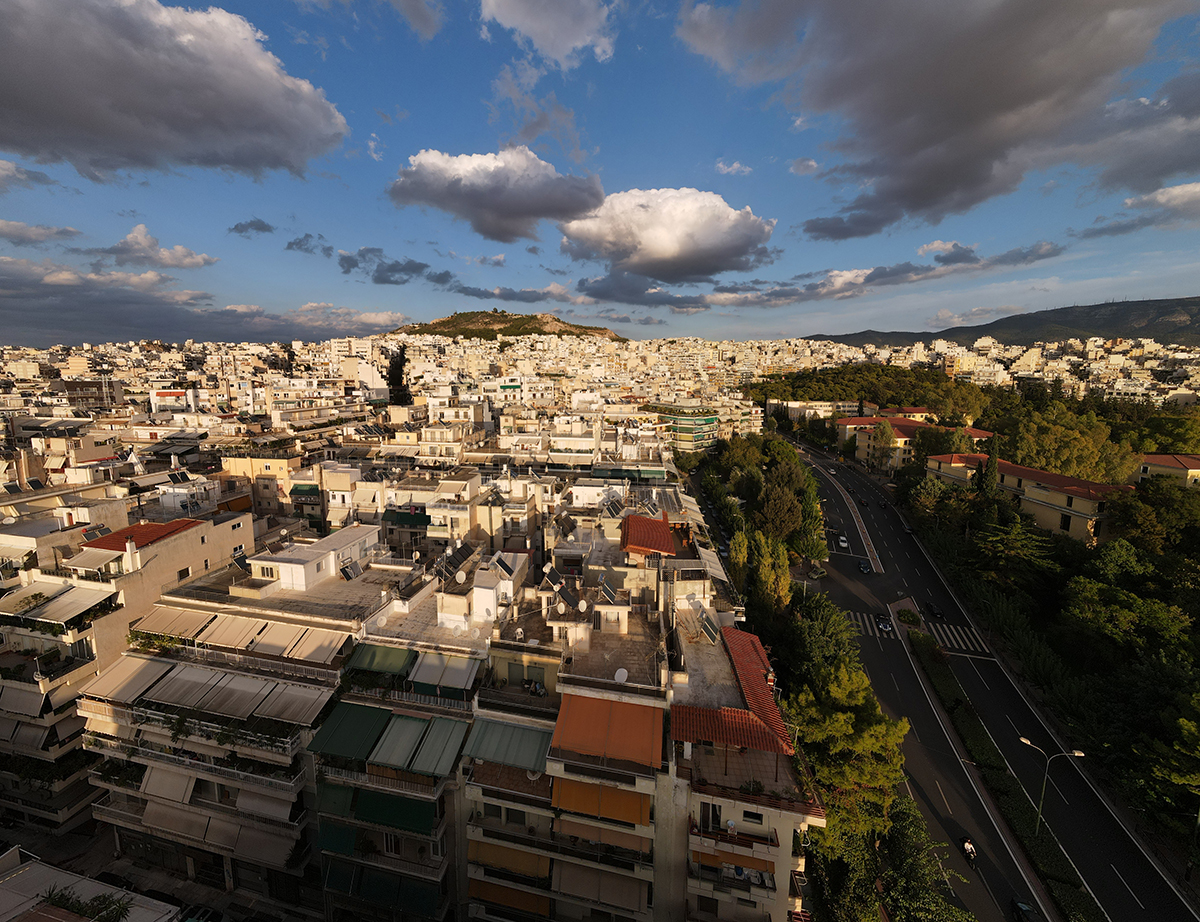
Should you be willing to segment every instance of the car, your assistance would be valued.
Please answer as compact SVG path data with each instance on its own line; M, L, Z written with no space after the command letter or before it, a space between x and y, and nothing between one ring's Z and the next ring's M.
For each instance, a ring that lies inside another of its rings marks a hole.
M861 573L867 574L873 572L873 569L869 561L865 560L859 561L859 569Z
M893 626L890 614L877 614L875 617L875 621L877 628L881 631L889 633L893 631Z
M851 494L855 494L856 491L853 487L847 486L847 492Z
M905 523L903 527L906 534L913 534L914 531L911 525Z
M884 500L879 500L878 504L880 508L886 508L889 504L888 502Z
M1011 902L1011 910L1013 922L1045 922L1045 917L1040 913L1036 907L1025 901L1013 898Z
M816 580L823 578L827 575L827 571L823 568L819 567L814 567L808 574L808 578Z
M837 540L838 547L843 550L847 550L849 547L848 539L844 536L839 536Z
M837 470L833 467L829 467L828 472L835 475L837 474Z
M869 506L869 502L870 501L865 498L861 498L863 499L860 499L860 504L865 507Z
M926 604L925 608L925 612L928 616L941 619L945 617L944 612L934 603L931 602Z

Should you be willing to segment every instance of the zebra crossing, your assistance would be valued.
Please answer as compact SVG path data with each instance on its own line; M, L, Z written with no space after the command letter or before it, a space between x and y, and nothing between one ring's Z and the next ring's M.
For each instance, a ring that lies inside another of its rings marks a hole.
M973 627L926 621L925 626L928 631L943 648L952 651L956 650L971 653L991 655L991 652L978 633Z
M872 613L848 612L847 615L850 621L858 626L863 635L879 637L886 639L895 639L897 635L897 629L904 626L898 624L892 619L893 631L882 631L876 624L876 615Z

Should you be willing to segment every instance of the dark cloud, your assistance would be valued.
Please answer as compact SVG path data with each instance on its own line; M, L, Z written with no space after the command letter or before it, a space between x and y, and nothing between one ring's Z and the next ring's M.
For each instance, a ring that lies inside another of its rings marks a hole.
M138 224L120 242L108 247L71 250L78 254L112 259L118 265L152 266L160 268L189 269L201 268L216 263L218 259L192 250L181 245L177 245L169 249L160 247L157 239L149 233L146 224Z
M240 222L229 228L227 233L237 234L247 238L253 233L273 233L276 228L260 218L254 217L246 221Z
M338 145L349 130L343 117L311 83L285 74L279 60L261 45L265 37L244 19L213 6L203 11L164 6L154 0L113 3L102 0L9 0L4 5L4 27L0 31L0 147L46 162L68 161L83 175L100 182L123 169L167 169L173 166L219 167L256 176L276 168L303 175L309 161Z
M468 221L476 232L489 239L509 244L521 237L535 239L537 224L544 219L567 221L592 211L605 200L598 176L560 175L553 166L541 160L526 147L520 146L489 154L453 156L432 150L424 150L408 159L410 166L399 171L399 176L388 188L389 195L397 206L424 205L442 210Z
M644 316L637 319L635 322L640 325L666 325L668 322L662 319L649 316Z
M647 307L657 307L709 309L702 294L676 294L662 288L657 281L646 276L616 271L600 277L580 279L575 287L577 292L599 302L612 302Z
M69 227L55 227L43 225L30 225L19 222L0 219L0 239L6 240L15 245L34 246L51 241L71 238L79 235L80 231Z
M448 270L431 271L430 264L407 258L395 259L388 256L381 247L361 247L356 252L338 251L338 264L343 275L358 273L375 285L403 285L421 277L435 286L444 287L449 286L455 277Z
M312 255L320 255L330 259L334 253L334 247L325 242L326 238L321 234L314 235L306 232L303 236L295 238L285 245L285 250L306 253Z
M783 104L808 116L830 114L847 127L832 149L846 159L821 174L830 181L863 190L834 216L811 218L803 227L812 238L837 240L873 234L905 218L934 223L1016 189L1028 171L1072 162L1099 167L1103 185L1150 192L1166 177L1200 169L1200 98L1200 77L1190 74L1168 81L1154 100L1119 100L1123 74L1143 62L1165 22L1195 9L1181 0L1009 0L960 6L950 15L939 0L882 6L869 0L742 0L727 6L684 0L676 31L686 44L744 84L777 83Z
M1144 228L1166 223L1170 220L1170 215L1164 212L1155 212L1134 217L1121 219L1073 233L1073 235L1081 239L1089 239L1119 236L1135 232Z
M729 271L749 271L772 262L780 252L766 246L776 222L756 217L748 207L735 211L718 194L687 188L675 189L631 190L610 195L591 215L559 224L564 237L560 249L575 259L608 261L611 272L649 277L671 283L711 279L716 274Z
M26 169L10 161L0 159L0 194L5 193L18 186L27 188L37 185L47 186L58 184L44 172Z
M966 247L954 242L948 251L940 253L934 256L934 261L940 265L951 265L978 264L981 260L972 247Z
M504 268L506 264L506 258L504 254L497 254L499 255L489 257L485 256L476 257L473 262L478 265L493 268Z
M371 281L375 284L400 285L406 284L415 278L423 275L429 268L429 264L408 259L402 261L396 260L377 262L371 274Z
M565 287L554 283L540 289L514 289L507 287L498 287L487 289L455 283L449 286L449 290L464 296L484 300L495 300L520 303L561 302L571 302L576 301Z
M1148 194L1125 199L1126 209L1141 210L1142 214L1122 217L1108 222L1099 217L1094 227L1072 234L1083 239L1117 236L1154 226L1173 227L1184 225L1193 225L1200 220L1200 182L1160 188Z
M536 256L541 255L542 249L535 245L530 245L525 248L527 253Z

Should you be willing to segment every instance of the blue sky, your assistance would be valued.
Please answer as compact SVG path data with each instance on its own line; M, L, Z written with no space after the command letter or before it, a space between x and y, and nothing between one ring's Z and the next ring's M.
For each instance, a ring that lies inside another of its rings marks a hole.
M928 330L1069 304L1200 294L1200 86L1196 3L1168 0L915 0L889 6L866 0L747 0L725 3L594 0L280 0L191 9L150 0L0 0L0 313L6 342L35 344L136 339L307 340L373 332L476 308L550 312L637 338L686 335L743 339L873 330Z

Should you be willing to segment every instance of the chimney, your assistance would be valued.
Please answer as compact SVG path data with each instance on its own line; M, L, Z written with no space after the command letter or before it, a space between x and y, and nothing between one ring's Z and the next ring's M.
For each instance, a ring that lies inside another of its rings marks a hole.
M131 537L127 537L123 563L126 574L127 573L133 572L140 568L140 561L135 540Z
M664 523L668 523L668 514L666 510L662 510L660 514L661 516L661 521Z

